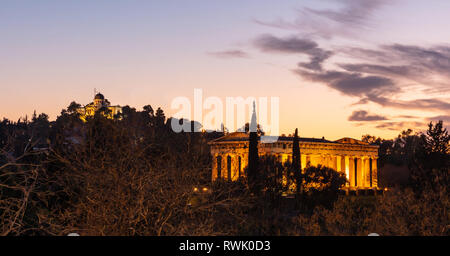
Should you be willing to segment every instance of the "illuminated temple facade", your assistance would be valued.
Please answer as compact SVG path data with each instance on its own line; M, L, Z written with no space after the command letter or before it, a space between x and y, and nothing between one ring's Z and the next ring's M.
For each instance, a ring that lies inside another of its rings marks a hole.
M109 101L105 98L103 94L99 93L97 93L94 97L94 101L85 106L78 109L78 113L80 114L80 119L84 121L89 117L90 117L94 116L97 111L103 109L109 111L103 111L103 113L107 118L112 119L116 118L116 116L122 112L122 107L118 106L112 106Z
M303 170L308 164L314 166L321 165L332 168L339 172L345 172L348 181L346 186L350 189L377 188L377 170L378 146L373 146L358 140L349 138L345 138L335 141L311 138L299 138L299 144L301 156L301 166ZM231 181L235 181L241 177L245 176L244 169L248 163L248 156L249 134L241 132L234 132L210 142L211 150L211 154L213 158L212 175L212 181L220 178ZM277 157L280 162L292 161L292 157L293 137L278 137L277 141L266 142L258 144L258 152L260 156L267 155L273 155Z

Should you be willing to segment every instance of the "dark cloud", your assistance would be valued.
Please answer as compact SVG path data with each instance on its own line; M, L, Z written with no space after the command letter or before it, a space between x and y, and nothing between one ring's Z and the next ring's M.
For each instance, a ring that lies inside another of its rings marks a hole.
M219 58L248 58L250 57L249 54L243 51L239 50L229 50L225 51L213 52L208 52L209 55Z
M323 83L330 87L350 96L356 96L369 98L368 95L378 95L384 92L395 92L399 89L395 87L394 82L388 78L377 76L364 76L359 73L355 73L335 71L313 72L300 69L294 71L304 78L314 82Z
M378 50L368 50L361 48L352 48L359 53L361 58L366 60L374 56L380 56L372 63L357 63L335 64L343 70L325 70L320 69L312 70L305 66L299 64L299 68L293 71L305 79L324 84L346 95L360 97L358 104L376 103L382 106L403 109L415 109L437 111L450 111L450 100L443 98L450 89L450 48L444 46L428 48L395 44L390 46L383 46ZM397 96L409 90L410 85L414 85L422 90L423 94L440 92L441 96L410 100L402 100ZM386 56L391 56L390 61L384 60ZM357 62L356 55L352 61ZM320 68L323 63L325 59L320 62ZM439 78L440 80L433 80Z
M310 62L304 62L298 63L298 66L301 67L312 70L321 71L322 69L322 63L333 55L333 51L326 51L320 48L316 48L311 50L307 53L310 57Z
M267 52L293 53L306 53L313 49L317 48L318 44L315 42L308 39L301 39L296 37L280 38L270 35L262 35L255 40L255 45L261 50Z
M322 63L333 55L332 51L323 50L322 48L319 48L317 43L309 39L303 39L296 37L290 37L282 38L276 37L272 35L264 35L257 38L254 42L256 47L265 52L291 53L296 54L304 54L310 57L310 62L302 62L298 63L298 66L304 68L318 71L322 70Z
M386 117L378 115L373 114L369 114L367 111L361 110L357 110L359 111L354 111L351 116L349 116L348 120L351 121L379 121L388 120Z

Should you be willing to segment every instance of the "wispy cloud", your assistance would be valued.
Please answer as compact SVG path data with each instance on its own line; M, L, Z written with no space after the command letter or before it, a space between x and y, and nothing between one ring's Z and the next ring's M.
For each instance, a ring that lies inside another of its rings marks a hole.
M241 50L227 50L225 51L209 52L206 54L219 58L250 58L250 56L248 53Z
M296 19L292 21L287 21L281 18L277 20L269 22L258 20L256 20L257 23L266 26L289 30L293 30L308 34L310 37L315 35L322 38L330 39L337 35L340 36L351 37L356 36L358 31L372 27L371 19L377 11L388 3L392 3L392 1L384 0L372 0L368 1L362 0L337 0L339 7L335 9L317 9L305 7L298 10L298 14Z
M436 116L428 118L426 120L427 123L431 122L435 122L434 123L439 121L443 121L445 127L449 132L450 130L450 115L438 115L440 116Z
M337 64L343 69L350 72L360 72L388 76L413 82L423 84L425 92L437 92L445 90L450 92L450 87L448 82L450 79L450 48L446 46L423 47L412 45L393 44L391 45L382 45L376 50L372 50L357 48L341 49L343 54L349 57L365 61L357 63Z
M363 110L357 110L359 111L354 111L351 116L349 116L348 120L351 121L360 121L358 122L365 121L379 121L388 120L388 118L384 116L373 114L369 114L367 111Z
M376 128L381 129L385 129L394 131L398 131L411 128L412 129L425 129L426 127L425 123L421 122L386 122L376 126Z

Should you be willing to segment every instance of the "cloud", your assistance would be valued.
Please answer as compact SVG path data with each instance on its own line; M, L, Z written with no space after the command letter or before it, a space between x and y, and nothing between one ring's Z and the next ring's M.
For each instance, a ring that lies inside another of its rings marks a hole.
M354 63L338 64L338 66L349 72L360 72L388 76L405 81L416 83L422 85L424 93L435 93L450 92L450 48L446 46L421 47L412 45L394 44L390 45L381 45L378 50L370 50L359 48L340 49L343 54L351 58L367 61L364 63Z
M298 63L298 66L301 67L312 70L321 71L322 69L322 63L324 62L333 55L333 51L326 51L320 48L316 48L309 51L308 54L310 57L310 62L306 62Z
M420 87L425 93L435 91L441 92L449 91L450 69L450 48L441 46L428 49L415 46L409 46L397 44L381 46L378 50L355 48L361 58L365 61L375 56L379 56L372 63L366 62L360 63L356 55L350 60L354 63L339 63L335 65L340 69L324 70L323 65L335 52L321 48L318 43L309 39L304 39L294 36L281 38L270 35L263 35L254 40L255 47L264 52L305 55L309 57L309 62L299 62L297 66L293 71L306 80L324 84L346 95L360 98L358 104L376 103L382 106L403 109L414 109L440 111L450 111L450 102L443 98L421 98L410 100L403 100L398 96L407 91L411 81ZM433 79L439 76L444 76L441 82L436 83Z
M443 125L446 130L447 128L447 131L450 131L450 115L441 115L432 117L426 119L428 126L429 122L431 122L436 123L440 121L443 121Z
M450 47L445 45L426 46L401 44L369 45L361 47L341 46L324 47L321 43L324 39L330 40L337 36L353 39L359 39L364 30L373 27L372 21L377 11L387 4L394 1L382 0L363 1L359 0L337 0L338 8L330 9L322 9L302 8L299 12L299 16L293 21L287 21L280 19L274 22L257 22L262 25L295 31L295 35L284 37L279 37L267 34L257 37L254 41L254 45L262 52L280 54L290 54L301 57L308 57L308 61L299 61L292 71L304 79L316 83L320 83L341 93L359 99L354 105L362 105L373 103L393 109L416 110L435 112L436 117L447 117L450 112ZM396 121L395 118L415 118L410 116L397 116L390 120L377 125L377 128L397 130L408 126L415 127L424 127L425 122L411 122L416 120ZM368 121L387 121L387 117L370 114L363 110L353 111L348 120L364 123ZM437 116L438 112L444 115Z
M341 0L340 3L344 6L338 10L326 9L328 10L320 10L308 8L305 8L306 10L319 16L333 21L337 23L355 27L359 27L367 25L367 21L370 16L387 2L386 0L373 0L369 1L355 0Z
M400 115L395 117L399 118L410 119L415 119L419 117L408 115Z
M403 65L381 65L362 63L364 64L338 64L338 66L349 72L355 72L373 74L383 75L387 76L404 77L410 77L416 76L419 74L423 74L424 70L418 67Z
M450 115L438 115L440 116L436 116L429 118L425 119L429 122L431 121L434 122L443 121L447 126L450 125Z
M318 47L317 43L309 39L304 39L293 36L289 37L282 38L276 37L272 35L263 35L254 40L255 46L264 52L303 54L309 56L310 60L309 62L302 62L298 64L300 67L312 70L322 70L322 63L333 55L333 51L328 51Z
M354 96L365 97L370 99L369 95L379 95L386 91L395 92L399 90L391 79L379 76L364 76L360 73L356 73L333 71L313 72L301 69L293 71L305 79L315 82L323 83L330 87L350 96Z
M396 131L407 129L423 129L427 126L423 123L419 122L386 122L376 126L376 128L381 129L385 129L389 130Z
M346 95L360 97L357 105L372 102L382 106L403 109L416 109L434 111L443 111L450 112L450 103L449 98L445 98L446 92L450 91L450 48L440 46L428 48L395 44L381 46L379 50L369 50L361 48L356 48L360 58L366 60L376 55L379 57L371 63L367 62L360 63L356 55L350 60L354 63L334 63L339 69L332 70L312 69L300 64L293 72L308 80L324 84ZM416 95L422 95L422 98L407 100L401 99L401 95L410 90L411 85L418 87L423 92ZM321 68L326 58L319 62ZM386 56L392 56L388 61ZM439 95L429 95L437 92ZM318 47L322 52L326 51Z
M354 111L351 116L349 116L348 120L351 121L379 121L388 120L386 117L378 115L373 114L369 114L367 111L361 110L357 110L359 111Z
M249 54L243 51L239 50L225 50L227 51L209 52L207 53L210 55L219 58L250 58Z
M439 99L425 99L409 100L409 101L394 99L390 99L386 97L382 97L373 95L369 95L367 99L382 106L403 109L417 109L422 110L445 111L450 111L450 103Z
M306 33L310 36L318 36L322 38L330 39L334 36L356 37L359 31L372 27L374 25L371 21L376 12L388 3L392 3L392 1L384 0L372 0L368 1L360 0L336 0L335 2L339 4L341 8L333 9L317 9L305 7L299 10L297 18L293 21L287 21L283 19L279 19L275 21L268 22L257 20L255 22L261 25L283 29L299 31Z
M279 38L272 35L262 35L255 40L255 45L261 50L267 52L291 53L306 53L312 49L317 48L318 44L315 42L308 39L303 39L292 36L292 37L283 38Z

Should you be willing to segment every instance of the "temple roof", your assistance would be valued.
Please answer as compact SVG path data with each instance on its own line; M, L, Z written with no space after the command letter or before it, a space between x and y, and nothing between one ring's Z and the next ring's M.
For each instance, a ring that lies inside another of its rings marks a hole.
M343 144L362 145L371 146L367 143L356 139L350 138L344 138L334 141L327 140L324 138L313 138L299 137L299 142L327 143L339 144ZM239 142L247 142L249 139L249 134L242 132L234 132L213 140L208 143L212 144L216 143ZM289 142L293 141L294 137L288 136L280 136L276 137L272 136L264 136L264 141L269 143L282 142Z
M231 142L249 141L249 135L248 133L240 132L233 132L221 137L211 141L210 143ZM328 143L337 143L339 142L330 141L323 138L321 139L315 138L311 138L299 137L299 142L307 142ZM294 137L283 136L279 136L277 137L271 137L273 138L277 138L276 142L289 141L293 141Z
M336 141L336 142L346 144L354 144L365 145L369 145L368 143L358 140L351 138L345 137L347 138L343 138Z

